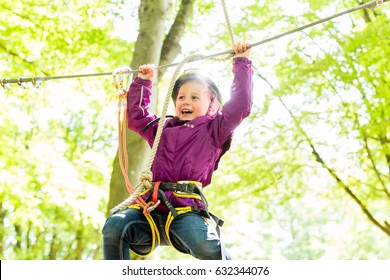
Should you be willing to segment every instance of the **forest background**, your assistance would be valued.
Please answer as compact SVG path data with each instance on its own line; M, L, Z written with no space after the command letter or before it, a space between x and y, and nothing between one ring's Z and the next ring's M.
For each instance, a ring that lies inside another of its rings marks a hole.
M211 185L205 190L212 211L224 219L223 235L226 246L235 259L390 259L390 181L390 8L387 3L374 9L362 10L254 48L251 57L255 68L253 113L237 130L231 150L223 159ZM38 90L31 84L8 84L0 90L0 259L102 259L102 227L110 209L128 196L119 168L117 156L117 99L111 75L89 78L45 81ZM145 63L163 65L178 61L193 53L210 54L232 49L220 1L168 0L88 0L78 1L16 0L11 2L0 1L0 78L10 78L110 72L120 66L129 65L134 69ZM226 2L236 40L253 43L364 3L360 1L289 1L248 0ZM128 131L129 177L134 185L148 157L149 149L139 137ZM187 66L206 70L217 81L228 100L231 78L231 62L202 61ZM170 68L158 74L153 110L159 111L174 69ZM148 259L192 259L168 247L161 247Z

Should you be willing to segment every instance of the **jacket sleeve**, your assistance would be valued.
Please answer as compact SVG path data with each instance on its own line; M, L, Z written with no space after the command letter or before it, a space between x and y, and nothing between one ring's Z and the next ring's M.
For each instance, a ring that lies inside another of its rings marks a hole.
M214 136L218 146L223 146L227 141L231 139L234 129L251 113L252 101L253 83L252 79L253 73L252 64L249 59L242 57L233 58L233 71L234 77L232 82L230 99L224 105L222 110L215 119L213 125Z
M152 126L145 131L142 131L148 123L156 119L158 117L154 114L149 112L149 108L151 103L152 85L152 81L142 79L137 77L130 86L127 96L127 116L128 128L133 131L137 133L147 141L150 146L154 145L153 144L156 132L156 126Z

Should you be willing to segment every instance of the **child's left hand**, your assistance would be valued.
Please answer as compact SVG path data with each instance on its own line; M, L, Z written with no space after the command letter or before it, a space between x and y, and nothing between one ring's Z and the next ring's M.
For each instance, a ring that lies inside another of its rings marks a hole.
M235 50L235 55L232 57L244 57L248 58L250 54L251 51L250 44L245 42L238 42L240 43L235 43L233 46L234 52Z

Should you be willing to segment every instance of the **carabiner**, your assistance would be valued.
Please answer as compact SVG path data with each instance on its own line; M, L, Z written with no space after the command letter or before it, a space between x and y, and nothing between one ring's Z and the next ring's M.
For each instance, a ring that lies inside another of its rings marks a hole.
M119 96L126 95L129 86L132 80L132 70L131 68L127 66L123 66L118 68L113 71L113 77L115 90L118 94Z

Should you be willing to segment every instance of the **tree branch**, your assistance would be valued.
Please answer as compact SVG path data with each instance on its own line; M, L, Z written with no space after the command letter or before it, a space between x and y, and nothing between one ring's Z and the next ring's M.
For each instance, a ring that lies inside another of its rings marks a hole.
M35 66L36 66L36 63L33 61L27 59L12 51L7 49L4 45L0 44L0 49L2 50L6 53L16 58L21 60L23 62L30 65ZM38 70L44 75L48 76L51 74L47 72L42 70Z
M309 141L309 144L312 150L312 152L316 159L329 173L336 181L346 192L359 206L363 212L374 225L375 225L390 237L390 230L388 227L384 226L375 218L364 204L353 192L350 188L350 187L346 185L333 169L332 169L328 166L320 155L315 148L310 139L307 138L307 141Z
M195 0L182 0L181 3L180 8L170 29L163 43L159 65L164 65L172 63L173 61L181 51L180 41L183 36L186 27L192 15ZM160 79L168 69L164 68L159 71L160 72L159 79Z
M130 67L135 70L141 65L147 63L158 65L160 60L161 50L164 34L166 20L169 16L171 4L171 0L141 0L138 12L139 21L140 23L138 36L135 44L133 56ZM134 152L128 153L129 170L131 170L128 174L130 182L138 182L138 172L134 172L144 165L147 153L150 149L146 142L136 133L126 128L127 149ZM110 185L109 200L106 214L110 216L110 209L115 206L130 195L126 187L125 180L120 168L118 153L117 153L114 160L111 176ZM150 111L156 112L158 94L153 94Z
M389 200L390 200L390 192L387 190L386 185L382 177L382 175L379 171L373 158L370 147L369 147L366 134L364 132L363 138L364 142L364 146L367 153L367 155L372 165L374 171L377 177L381 184L383 192L384 192Z
M29 65L33 65L34 63L33 61L29 60L26 58L22 57L18 54L17 53L7 49L4 45L0 44L0 49L1 49L6 53L21 60L26 63L31 64Z
M383 231L387 235L390 237L390 229L387 225L383 225L375 218L364 204L343 181L337 174L336 172L327 165L321 156L316 149L313 143L310 138L300 125L296 117L283 101L281 97L278 97L280 101L292 118L296 126L303 136L309 145L316 160L318 162L322 165L336 181L338 185L342 187L346 192L359 206L363 212L373 224ZM273 86L262 76L257 72L256 74L270 85L273 90Z

